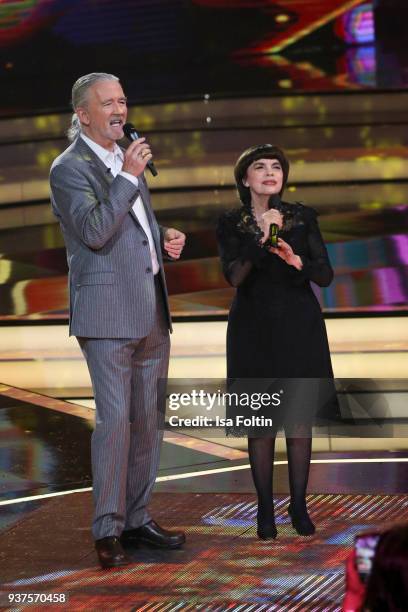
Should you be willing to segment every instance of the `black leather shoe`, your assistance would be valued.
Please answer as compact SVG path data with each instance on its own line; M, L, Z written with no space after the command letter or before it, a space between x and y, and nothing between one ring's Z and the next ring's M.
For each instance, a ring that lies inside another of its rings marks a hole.
M295 512L292 508L290 503L288 509L288 513L291 519L292 525L299 535L306 536L310 536L314 534L316 530L315 526L311 520L306 508L301 512Z
M180 547L187 540L183 531L172 531L161 528L153 519L150 522L138 528L124 531L121 536L120 541L125 546L136 546L140 543L144 543L158 548L175 549Z
M118 537L109 536L95 541L95 546L101 567L104 568L110 568L128 565L131 561L123 549Z

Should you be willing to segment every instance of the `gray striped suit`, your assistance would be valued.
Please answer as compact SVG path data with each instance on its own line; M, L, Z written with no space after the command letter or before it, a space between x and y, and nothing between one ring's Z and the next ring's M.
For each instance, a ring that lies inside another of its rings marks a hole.
M99 157L79 138L56 159L51 167L50 178L52 208L60 223L66 245L69 270L70 316L70 335L76 335L86 358L92 381L96 404L96 422L92 440L92 459L95 512L93 531L95 539L120 535L123 529L136 528L150 521L147 506L157 472L162 435L157 425L157 408L164 397L158 397L158 379L166 379L169 359L169 331L171 324L161 250L163 237L152 210L148 189L144 177L140 175L138 188L121 175L113 177ZM154 278L148 239L131 208L138 195L142 197L154 241L161 271Z

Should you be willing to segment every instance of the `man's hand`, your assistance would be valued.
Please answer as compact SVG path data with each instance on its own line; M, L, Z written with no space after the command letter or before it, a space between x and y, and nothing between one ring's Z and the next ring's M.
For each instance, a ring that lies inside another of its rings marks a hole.
M281 238L278 238L278 248L271 247L269 251L277 255L282 259L289 265L293 266L298 270L302 270L303 264L301 258L293 252L293 250L291 246Z
M177 260L180 256L184 246L186 238L185 234L176 229L172 228L168 228L165 232L164 237L164 248L170 257Z
M122 171L127 172L137 177L143 172L148 161L153 158L149 145L145 142L145 138L139 138L131 143L124 154L124 161Z

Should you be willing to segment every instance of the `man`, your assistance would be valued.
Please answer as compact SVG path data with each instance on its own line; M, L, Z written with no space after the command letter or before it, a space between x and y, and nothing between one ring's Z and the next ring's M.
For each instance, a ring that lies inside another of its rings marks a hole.
M122 138L127 115L126 98L117 77L103 73L91 73L77 80L72 89L73 118L69 135L73 142L53 163L50 174L51 196L53 211L59 220L66 245L69 270L70 305L70 335L76 336L86 359L92 381L96 405L96 424L92 439L92 460L95 513L92 530L100 563L104 568L125 565L131 562L124 549L141 542L165 548L176 548L185 542L185 533L164 530L151 519L147 507L157 472L162 435L159 427L157 410L161 400L158 393L158 380L166 378L168 369L170 317L161 248L174 260L180 256L186 238L179 230L159 228L151 207L149 193L143 172L153 153L144 138L136 139L124 152L115 142Z

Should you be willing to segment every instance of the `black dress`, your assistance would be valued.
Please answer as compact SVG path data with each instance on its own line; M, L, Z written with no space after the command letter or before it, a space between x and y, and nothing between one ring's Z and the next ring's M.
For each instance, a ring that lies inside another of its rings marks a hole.
M277 412L277 424L282 426L282 419L290 416L295 421L309 421L317 415L323 418L338 416L338 408L333 381L333 374L325 325L320 306L310 284L310 280L322 287L329 285L333 277L333 272L318 225L316 210L298 203L290 204L282 202L281 206L284 222L280 235L301 258L304 267L299 271L282 260L279 256L269 252L260 242L261 232L251 215L242 207L225 213L220 217L217 229L217 235L224 274L228 282L237 289L229 312L227 335L227 377L229 382L239 379L284 379L286 386L292 381L291 392L282 406L284 413ZM310 379L310 387L302 389L305 379ZM288 405L289 397L296 398Z

